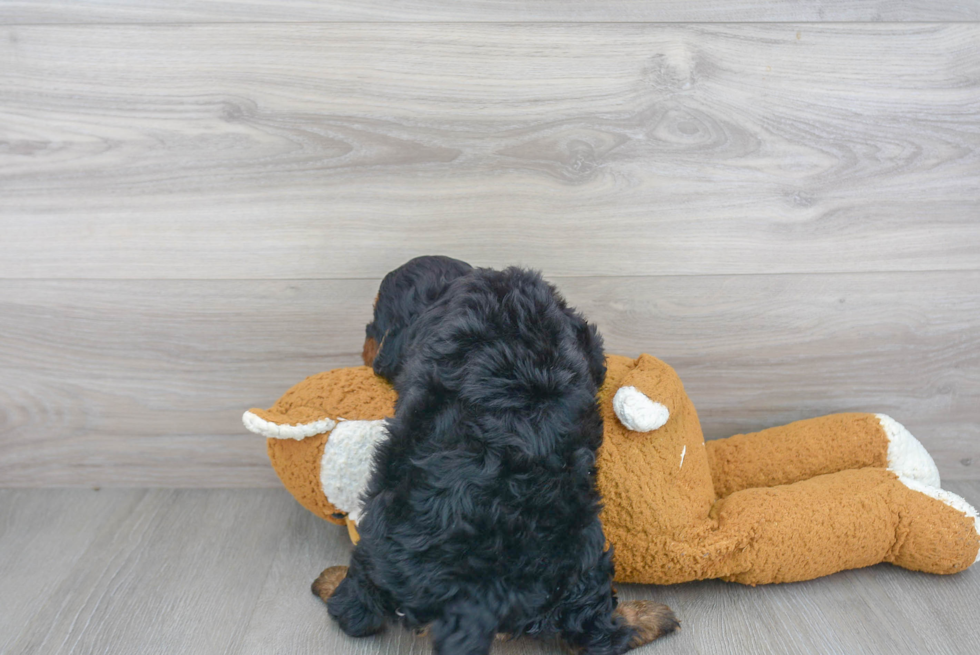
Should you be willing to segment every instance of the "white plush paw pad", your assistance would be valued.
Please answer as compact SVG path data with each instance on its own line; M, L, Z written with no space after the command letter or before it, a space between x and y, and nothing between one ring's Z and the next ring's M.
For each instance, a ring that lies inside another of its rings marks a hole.
M320 475L321 487L329 502L342 511L347 513L349 518L356 523L360 520L362 513L362 495L366 490L372 474L374 454L377 448L387 436L384 420L366 421L340 421L334 429L325 445L321 461Z
M613 410L625 427L632 431L647 432L660 428L666 423L669 417L669 411L667 407L660 403L653 401L633 386L628 386L619 388L613 399Z
M900 476L914 480L926 485L939 488L941 483L938 469L933 459L919 441L902 425L887 415L881 414L876 415L889 440L887 456L888 462L888 469Z
M250 411L246 411L242 417L243 423L247 430L267 438L290 439L301 440L307 437L325 433L335 428L336 422L328 418L304 424L284 425L274 423L261 418Z
M980 540L980 521L977 510L968 502L963 498L958 495L940 488L924 484L916 480L904 477L899 474L899 481L911 490L920 492L932 498L939 500L945 504L961 512L966 516L973 519L975 530ZM980 553L979 551L975 562L980 561Z

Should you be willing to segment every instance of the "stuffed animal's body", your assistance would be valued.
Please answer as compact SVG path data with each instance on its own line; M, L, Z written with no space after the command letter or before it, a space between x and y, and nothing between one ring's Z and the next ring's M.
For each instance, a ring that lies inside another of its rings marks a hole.
M976 511L962 498L939 488L939 473L924 447L899 424L883 414L836 414L706 443L693 405L672 367L646 354L634 359L610 355L600 401L605 427L598 463L598 485L603 498L602 522L607 539L614 545L617 581L664 584L716 577L748 584L797 581L882 562L934 573L955 573L977 561L980 544ZM320 373L294 386L269 410L252 409L244 415L246 428L267 437L270 460L285 485L303 506L331 522L347 524L355 540L361 492L367 484L375 445L385 437L383 419L394 412L395 391L365 366Z
M705 443L695 409L673 368L646 354L635 360L611 356L601 400L604 419L604 441L599 460L599 486L606 504L602 519L607 539L615 545L617 580L663 584L715 577L750 584L797 581L886 561L908 568L936 573L955 573L975 563L980 547L975 510L961 498L939 488L939 475L931 458L915 438L890 418L872 414L837 414ZM647 433L628 429L617 415L614 399L629 388L666 407L670 414L665 424Z

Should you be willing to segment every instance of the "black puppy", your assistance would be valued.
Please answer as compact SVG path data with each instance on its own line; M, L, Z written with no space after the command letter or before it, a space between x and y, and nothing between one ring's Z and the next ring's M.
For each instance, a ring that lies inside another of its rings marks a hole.
M314 591L328 602L328 612L350 636L364 636L380 631L388 617L397 616L410 628L430 626L435 654L486 655L496 633L560 638L577 652L593 654L621 653L676 629L677 623L667 606L642 601L618 606L612 586L613 565L599 519L599 498L595 483L596 452L602 440L602 423L595 398L605 373L601 337L537 273L516 268L500 271L477 269L448 258L417 258L386 276L367 333L375 372L392 379L399 395L388 441L379 446L359 528L361 537L342 582L337 569L327 569L314 585Z

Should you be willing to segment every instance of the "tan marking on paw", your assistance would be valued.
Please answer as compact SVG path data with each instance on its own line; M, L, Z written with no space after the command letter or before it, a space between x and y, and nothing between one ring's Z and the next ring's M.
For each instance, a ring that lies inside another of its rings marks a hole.
M634 628L637 632L636 636L630 641L629 648L635 648L651 642L667 634L674 632L679 629L680 623L670 608L666 605L646 600L640 600L620 603L615 611L624 618L627 624Z
M334 566L324 569L311 586L312 593L326 602L346 576L348 567L344 566Z

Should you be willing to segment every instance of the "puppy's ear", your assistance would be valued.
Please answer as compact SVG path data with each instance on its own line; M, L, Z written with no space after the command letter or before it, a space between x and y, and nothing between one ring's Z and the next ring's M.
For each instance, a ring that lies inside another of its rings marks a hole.
M587 359L590 374L597 388L601 387L604 382L606 371L604 350L602 338L599 334L596 326L587 322L584 318L571 309L567 309L566 312L572 322L573 328L580 346Z
M376 374L390 381L394 381L404 362L404 347L407 330L403 329L387 332L383 335L373 358L372 368Z

